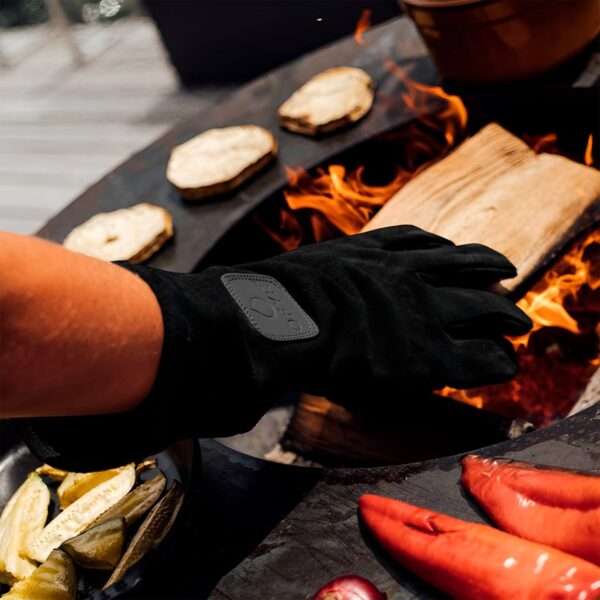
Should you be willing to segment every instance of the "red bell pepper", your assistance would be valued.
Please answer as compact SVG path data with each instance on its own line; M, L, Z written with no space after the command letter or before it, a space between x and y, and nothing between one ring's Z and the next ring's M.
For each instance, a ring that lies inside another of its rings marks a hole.
M488 459L470 455L463 459L462 483L477 500L492 520L503 530L527 539L555 547L600 565L600 477L548 468L541 468L524 463L495 459Z
M374 495L364 495L359 500L360 514L377 541L397 560L425 580L457 598L464 600L596 600L600 597L600 567L553 548L522 539L488 526L464 521L399 501Z

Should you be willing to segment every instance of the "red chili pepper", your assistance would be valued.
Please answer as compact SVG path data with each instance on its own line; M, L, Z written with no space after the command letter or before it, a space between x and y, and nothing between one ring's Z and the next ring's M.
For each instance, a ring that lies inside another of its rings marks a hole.
M597 600L600 596L600 568L593 564L553 548L522 539L488 526L464 521L399 501L374 495L364 495L359 500L360 514L377 541L396 559L425 580L461 600Z
M518 536L555 547L600 565L600 476L586 475L549 468L541 468L524 463L485 458L469 455L463 459L462 483L477 500L489 516L501 529Z

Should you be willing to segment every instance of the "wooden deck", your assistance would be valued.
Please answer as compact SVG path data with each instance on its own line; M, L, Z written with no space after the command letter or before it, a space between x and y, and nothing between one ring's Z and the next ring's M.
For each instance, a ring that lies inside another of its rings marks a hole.
M85 60L83 64L78 64L66 39L46 26L3 31L0 38L0 229L24 233L33 233L53 214L61 209L86 188L133 153L154 140L177 121L203 109L223 92L224 88L209 88L193 93L182 91L152 21L139 17L129 17L108 25L80 25L73 28L73 37Z

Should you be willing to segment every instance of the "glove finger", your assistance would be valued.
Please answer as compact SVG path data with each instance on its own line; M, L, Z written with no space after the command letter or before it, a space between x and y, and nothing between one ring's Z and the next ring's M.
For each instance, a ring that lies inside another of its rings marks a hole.
M479 244L466 244L458 246L431 251L430 256L424 257L423 264L418 267L424 280L437 286L448 285L471 287L485 287L504 279L509 279L515 277L517 273L516 267L502 254L486 246Z
M398 225L378 229L355 235L350 237L351 240L359 240L363 243L382 249L400 251L404 250L427 249L454 246L453 242L440 236L428 232L412 225Z
M487 291L461 288L438 288L432 295L435 308L447 332L456 339L475 338L506 335L513 336L523 335L531 329L532 323L530 318L509 299Z
M503 338L455 340L452 356L446 356L448 371L448 385L458 389L466 389L499 383L503 382L515 376L518 370L517 358L512 344Z

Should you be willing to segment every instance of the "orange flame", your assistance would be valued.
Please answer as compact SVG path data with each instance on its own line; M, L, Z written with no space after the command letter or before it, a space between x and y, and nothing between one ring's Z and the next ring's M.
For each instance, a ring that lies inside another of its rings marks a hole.
M584 162L587 166L591 166L593 163L593 157L592 153L593 145L593 135L589 134L588 140L585 151L584 156Z
M343 165L330 165L326 170L318 169L316 176L312 177L294 171L293 183L283 192L288 206L293 211L308 209L316 213L342 233L349 235L356 233L369 221L375 210L383 205L404 183L409 175L400 169L388 184L381 186L372 186L363 181L364 168L360 167L348 173Z
M285 172L287 181L290 186L297 186L300 180L308 177L308 172L301 167L293 168L287 165L284 165Z
M363 9L360 16L356 26L354 35L354 39L356 43L362 46L366 46L367 44L366 40L364 39L363 34L372 27L372 19L371 21L372 11L369 9Z
M337 163L309 174L302 168L285 167L289 185L284 191L286 206L282 208L278 225L272 228L261 222L261 224L285 251L293 249L302 244L303 228L298 219L302 214L310 223L314 241L358 233L381 207L410 179L433 161L446 154L463 134L467 124L467 110L459 97L446 94L441 87L422 84L411 79L402 68L391 61L387 61L388 68L405 83L406 89L402 94L403 103L416 115L416 119L404 128L386 135L387 139L394 139L402 149L402 155L397 157L399 163L391 180L382 185L372 185L366 182L364 165L350 171ZM432 105L441 107L433 112Z
M431 126L435 129L440 129L440 123L444 124L441 128L444 133L445 140L449 147L453 146L466 129L468 117L466 107L459 96L447 94L440 86L430 86L417 82L410 78L404 69L391 60L385 60L384 63L388 70L406 84L407 90L401 94L404 103L414 114L418 115L422 113L424 108L431 104L432 100L437 99L443 102L444 108L431 116L421 116L420 120L424 123Z
M600 250L600 231L594 231L565 254L518 303L534 322L534 328L528 335L511 339L520 360L521 373L509 383L472 390L442 389L439 393L479 408L484 408L515 417L526 417L542 425L567 414L600 362L600 271L590 256ZM381 141L392 140L402 149L393 179L382 186L369 185L365 180L365 166L350 170L337 163L309 174L303 169L286 168L289 184L283 194L287 205L280 210L278 227L272 228L260 223L285 251L300 246L308 229L315 241L357 233L389 199L411 178L454 147L466 131L467 111L460 97L449 95L439 86L429 86L412 80L403 68L388 59L384 65L407 86L400 95L403 103L416 117L410 124L380 137ZM560 153L557 134L523 135L536 152ZM364 45L362 34L370 25L368 11L363 11L354 37L358 44ZM584 164L591 165L593 138L590 134L584 154ZM379 101L390 103L394 100L380 94Z
M558 137L556 133L547 133L549 134L539 135L524 134L522 137L532 148L535 153L559 153L557 142L558 142Z
M456 400L465 404L467 404L479 409L483 409L485 404L483 396L475 394L467 390L460 390L447 386L436 392L436 394Z
M522 137L532 148L537 153L545 153L562 154L561 149L558 143L558 137L556 133L550 133L542 135L525 133ZM586 166L593 166L593 134L590 133L588 136L585 150L583 156L583 161ZM571 156L571 158L575 159L579 158L576 156Z
M587 248L593 244L600 244L600 230L593 232L563 257L558 265L546 272L542 280L535 285L518 303L519 307L530 316L534 324L532 331L526 335L511 339L516 348L526 346L532 333L544 327L558 327L576 334L581 332L576 319L568 313L565 307L565 302L568 297L576 299L581 288L585 285L594 290L600 287L600 277L594 272L590 261L584 258Z
M566 414L577 399L585 383L600 364L600 272L597 252L600 251L600 230L596 229L572 247L517 304L531 317L534 324L533 331L524 336L510 339L519 355L521 372L509 383L472 390L458 390L447 387L437 393L480 408L485 408L517 417L526 417L540 424L547 423ZM575 334L579 342L579 351L582 355L570 360L564 346L566 340L572 351Z

